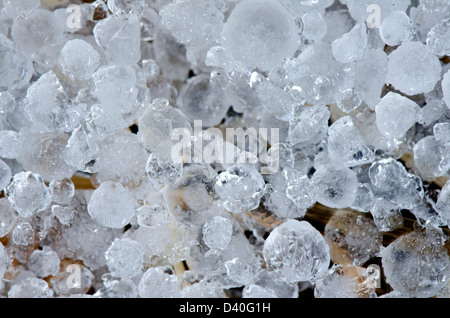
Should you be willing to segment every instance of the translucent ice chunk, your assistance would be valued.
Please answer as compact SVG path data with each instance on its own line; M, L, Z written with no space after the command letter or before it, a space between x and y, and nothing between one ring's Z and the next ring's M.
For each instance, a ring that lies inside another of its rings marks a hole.
M401 213L397 206L386 200L382 198L375 199L375 203L371 210L372 215L375 223L379 230L383 232L387 232L395 230L403 225L403 218Z
M113 228L121 228L130 222L135 213L133 197L128 189L123 187L120 183L109 181L105 181L93 192L87 208L90 216L103 226Z
M132 15L140 16L143 14L145 6L145 0L110 0L107 4L111 12L115 15L119 17L124 19L128 18Z
M421 120L421 109L415 102L394 92L390 92L378 103L375 109L377 126L380 132L387 137L392 138L400 138L417 122Z
M223 43L223 47L229 50L236 62L242 63L244 67L268 70L276 65L284 58L292 57L299 46L299 31L292 15L280 4L276 1L270 0L259 1L255 0L246 0L237 4L231 13L223 28L222 35L225 39Z
M220 216L216 216L204 224L202 229L203 239L206 245L211 249L215 249L224 250L228 245L231 239L233 227L231 221L226 218Z
M330 112L327 106L316 105L318 106L306 107L304 108L299 115L290 120L289 135L288 140L291 145L300 145L305 146L317 143L321 140L325 138L328 127L328 123L330 116Z
M447 182L444 186L439 194L438 199L436 203L436 210L445 220L449 225L450 223L450 182Z
M138 18L134 16L130 17L110 39L106 51L106 57L113 63L119 65L132 65L137 63L141 59L140 24ZM123 50L125 46L127 49Z
M393 242L383 251L382 260L383 270L388 284L397 292L407 297L430 297L434 296L442 289L446 286L450 277L450 259L447 252L440 239L428 234L420 232L413 232L401 236Z
M302 36L309 40L320 40L326 35L327 31L327 24L322 15L316 10L312 10L312 11L305 13L302 18L303 25L303 29Z
M181 89L177 101L177 105L191 121L201 120L204 127L212 127L219 124L225 116L229 108L229 106L223 93L222 88L213 81L210 80L210 76L207 74L203 74L189 79Z
M352 89L345 89L339 91L336 102L339 109L346 113L349 113L361 106L362 102L357 93Z
M42 250L34 250L31 254L28 260L28 267L33 271L36 276L40 278L44 278L50 276L55 276L59 272L60 266L60 260L56 252L53 251L47 247Z
M164 267L154 267L148 269L144 274L141 279L138 286L139 296L143 298L176 298L180 297L180 293L178 289L178 284L177 277L173 275L171 270Z
M380 29L380 35L382 39L387 45L392 46L396 46L401 44L412 39L414 35L415 31L412 23L410 19L407 14L403 11L392 11L390 15L383 19Z
M440 22L434 27L430 31L426 40L427 48L428 46L429 51L437 55L437 56L441 56L450 55L450 19L446 18Z
M144 265L144 248L137 242L128 238L123 239L115 239L105 254L106 262L112 276L123 279L130 279L140 273Z
M5 236L11 231L14 226L16 222L17 217L16 213L11 207L8 202L6 198L1 198L0 201L0 237L4 237Z
M171 158L168 158L164 155L155 152L155 153L150 154L146 164L146 169L148 178L156 185L166 185L175 182L181 175L183 167L181 163L174 163Z
M94 159L95 154L94 150L91 146L87 135L84 129L80 126L73 130L69 139L68 140L64 154L64 158L66 163L80 171L85 171L88 163Z
M315 186L312 180L305 175L302 176L298 171L289 169L284 171L285 177L287 181L286 196L295 204L298 209L307 209L311 207L316 202L315 191Z
M334 265L326 276L318 280L315 286L314 290L314 294L315 298L359 298L357 284L354 278L351 277L345 273L345 268L340 265Z
M20 153L21 149L21 142L18 133L14 131L10 130L2 130L4 131L0 131L0 157L8 159L13 159L17 158Z
M329 137L328 140L328 152L331 159L339 162L349 167L356 166L371 162L375 160L375 156L372 150L366 146L358 130L354 125L351 117L345 116L336 121L329 127L328 132Z
M234 66L233 67L234 62L233 58L230 52L224 48L219 46L215 46L211 48L210 48L207 53L205 63L205 65L213 67L218 68L224 69L226 72L230 72L233 70Z
M66 178L65 179L59 180L53 180L49 185L50 190L52 194L52 198L53 202L60 203L68 203L74 195L75 191L75 187L73 183L70 179Z
M258 285L251 284L247 286L246 286L243 291L243 298L278 298L277 293L271 289L270 288L266 288Z
M428 51L426 46L422 43L413 41L414 42L406 42L389 55L388 73L386 79L386 83L392 85L403 93L410 95L414 95L423 93L427 93L433 90L435 86L441 78L441 65L438 57Z
M85 81L92 77L95 71L100 66L100 55L90 44L83 40L79 39L75 39L67 42L62 49L58 61L63 74L74 81Z
M333 208L343 208L351 206L355 200L357 189L357 180L356 173L348 168L327 166L320 166L313 176L312 179L316 186L316 197L318 202L326 206Z
M246 165L236 165L229 168L224 172L223 172L216 178L216 182L214 189L219 198L223 200L223 205L226 210L235 213L242 213L256 209L260 205L260 200L264 194L265 183L260 173L253 167Z
M12 286L8 293L8 298L49 298L53 296L53 291L49 287L46 281L37 278L29 277L17 283Z
M32 61L27 57L16 49L12 41L0 34L0 73L3 75L0 79L0 88L8 89L15 88L21 88L28 84L34 72Z
M351 205L351 208L361 212L366 212L370 211L374 204L374 200L375 200L373 192L371 188L368 184L364 183L359 183L358 185L358 189L357 189L355 202Z
M450 147L450 123L446 122L444 123L437 123L433 128L433 132L437 142L441 145L445 147Z
M16 101L14 97L10 92L6 91L1 91L0 94L0 114L4 114L11 113L15 110L16 106Z
M231 280L239 284L247 285L253 282L254 273L251 265L247 261L242 259L238 257L224 263L227 270L227 274Z
M166 210L162 206L158 205L154 205L150 206L143 206L136 211L138 225L145 227L156 227L164 225L168 221L168 216Z
M76 219L76 215L77 213L75 209L71 206L52 205L52 214L58 219L61 224L70 226Z
M6 194L11 205L21 216L26 217L38 212L44 211L50 204L52 200L52 196L50 191L40 176L31 172L18 172L14 177L11 183L6 190Z
M324 236L327 243L330 247L330 251L331 259L336 263L362 265L381 251L383 235L376 226L373 220L365 216L355 213L345 212L341 211L336 213L328 222L325 228Z
M289 220L284 223L272 231L264 243L263 254L268 269L273 279L290 283L295 283L301 281L313 281L326 274L330 260L329 249L322 235L313 227L309 223L304 221Z
M26 222L25 222L18 224L14 229L11 236L12 238L12 242L15 244L22 246L27 246L33 244L35 240L35 232L30 223Z
M359 23L349 32L337 39L332 43L332 49L333 55L336 60L341 63L348 63L356 61L362 59L366 53L367 49L368 40L367 33L367 26L363 23Z
M446 158L445 148L439 144L434 136L427 136L416 143L413 149L414 155L414 163L420 174L423 178L428 179L436 178L444 175L450 167L448 162L449 158Z
M68 107L70 106L68 97L64 89L59 80L53 71L50 71L42 75L42 76L27 89L27 101L25 105L25 113L32 122L39 124L45 129L49 131L72 131L71 123L68 111Z

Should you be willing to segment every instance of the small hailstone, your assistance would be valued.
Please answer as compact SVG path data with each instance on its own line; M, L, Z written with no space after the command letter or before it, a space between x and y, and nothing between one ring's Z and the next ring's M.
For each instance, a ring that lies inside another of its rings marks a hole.
M12 232L12 239L13 243L19 245L23 246L27 246L33 243L34 243L35 237L35 232L30 223L26 222L17 225Z
M93 192L87 207L89 215L103 226L113 228L121 228L128 224L135 214L133 197L130 191L119 183L109 181L105 181Z
M0 92L0 114L6 114L11 113L15 110L16 106L16 101L13 95L7 91L4 91Z
M112 276L123 279L130 279L140 273L144 264L144 248L137 242L128 238L122 239L118 239L116 238L108 249L105 254L106 262Z
M314 287L314 297L317 298L359 298L357 284L355 280L350 276L345 274L344 267L340 265L334 265L326 276L322 278L317 281Z
M446 18L433 27L428 34L426 41L427 46L430 52L434 53L438 56L450 55L450 19Z
M244 288L242 297L245 298L278 298L277 293L273 290L272 289L263 287L258 285L250 284Z
M312 10L304 14L302 18L303 24L303 30L302 35L305 39L312 40L320 40L326 35L327 31L327 24L322 15L316 10Z
M160 74L160 67L157 63L157 62L152 59L146 59L141 61L141 67L145 75L147 82L151 82L157 78Z
M367 30L365 23L359 23L350 31L334 41L332 44L332 49L333 55L336 60L341 63L348 63L356 61L362 59L366 53L368 41Z
M84 171L88 163L94 159L94 151L89 142L88 137L81 125L73 130L69 139L66 146L66 150L64 153L64 158L66 163L80 171Z
M12 173L10 168L4 161L0 159L0 189L4 189L7 185L9 185L11 181Z
M63 74L74 81L85 81L92 77L95 71L100 66L100 55L90 44L83 40L79 39L75 39L67 42L62 49L58 61Z
M392 46L396 46L413 38L414 34L413 24L407 14L403 11L392 11L383 21L379 30L381 38L387 45Z
M230 72L233 70L234 66L234 62L233 57L228 50L222 47L218 46L214 46L208 50L206 57L205 64L207 66L224 69L226 72Z
M350 113L361 106L362 102L357 93L352 89L345 89L339 91L336 102L339 109L346 113Z
M147 270L143 275L140 281L138 286L139 296L143 298L180 298L180 293L178 287L178 281L176 276L171 273L168 268L162 267L152 267Z
M14 47L14 43L2 35L0 35L0 71L3 75L0 79L0 89L3 90L17 88L21 88L28 84L33 74L34 70L32 60L24 55L21 51L19 51ZM7 104L7 111L11 110L11 106ZM1 108L5 107L3 104Z
M19 156L21 149L21 143L19 135L20 134L16 132L11 130L2 130L4 131L0 131L0 157L2 158L11 159L15 159Z
M245 68L257 68L265 71L270 69L278 64L280 60L294 56L295 52L299 47L299 31L293 17L279 2L272 0L246 0L238 3L233 10L223 28L222 35L224 38L223 47L229 50L234 59L238 63L242 63Z
M31 172L19 172L14 176L12 181L6 189L6 195L10 204L21 216L26 217L45 210L51 204L52 196L50 191L40 176Z
M260 200L264 194L265 182L258 170L248 165L235 165L220 174L216 179L216 183L214 189L219 198L223 200L223 205L226 210L235 213L242 213L256 209L260 205Z
M362 265L381 251L383 238L382 234L376 226L373 220L368 217L356 213L339 211L332 216L325 227L324 234L325 239L331 250L331 256L334 262L344 262L354 263L357 265ZM344 253L340 252L339 249L345 249ZM338 247L337 251L334 247Z
M417 122L421 120L421 115L422 111L417 103L405 97L393 92L389 92L378 104L375 108L377 126L380 132L385 136L389 138L402 138L408 130Z
M288 142L293 146L298 144L301 145L306 145L315 144L326 137L328 126L328 122L330 118L330 112L327 106L315 105L317 106L307 107L301 111L299 115L290 120L289 125Z
M8 202L6 198L0 198L0 237L4 237L11 231L15 224L17 219L16 213L11 207Z
M442 244L441 239L427 233L416 232L412 232L401 236L386 247L382 254L383 271L386 278L386 282L397 292L407 297L421 298L422 297L433 297L442 289L446 286L450 278L450 259L446 248Z
M53 180L49 185L50 190L52 194L52 198L53 202L60 203L65 203L69 201L74 196L75 192L75 187L73 183L70 179L66 178L65 178L61 180Z
M44 278L50 276L55 276L59 271L60 264L60 260L56 252L44 247L44 250L34 250L31 254L28 260L28 266L35 275L40 278Z
M305 221L288 220L284 223L272 231L264 243L263 254L267 267L271 274L274 280L291 283L295 283L301 281L313 281L326 274L330 260L329 249L323 237L312 225Z
M29 277L17 283L12 286L8 293L8 298L49 298L53 296L53 291L49 287L46 281L37 278Z
M163 225L167 222L168 217L166 211L162 206L158 205L153 205L151 206L143 206L136 210L137 221L140 226L147 227L155 227Z
M226 218L220 216L216 216L204 224L202 231L203 239L206 245L211 249L215 249L224 250L228 245L231 239L233 227L231 221Z
M375 200L373 192L371 188L368 184L364 183L359 183L357 189L355 202L351 205L351 208L358 211L362 212L366 212L370 211L374 204L374 200Z
M173 163L172 159L158 153L154 152L149 157L146 164L146 170L148 178L156 185L165 185L170 184L174 182L181 176L183 167L182 168L182 163Z
M393 52L389 56L388 73L386 79L386 84L392 84L394 88L408 95L415 95L432 91L441 78L441 73L442 69L441 64L437 56L429 52L424 44L413 41L404 43Z
M318 202L326 206L333 208L345 208L351 206L355 200L357 189L357 180L356 173L350 169L345 167L339 168L341 167L320 166L314 174L312 180L316 186L316 197Z
M351 167L369 163L375 160L375 156L372 150L366 146L358 130L353 123L352 119L348 116L344 116L336 121L329 127L328 132L329 137L328 140L328 152L331 159L340 162L346 166Z
M403 217L398 207L390 202L382 198L377 198L374 205L371 210L371 213L373 217L375 224L381 232L389 232L395 230L403 225Z
M145 7L145 0L109 0L107 3L109 10L115 15L119 17L124 19L129 18L132 14L139 16L143 14Z
M68 206L52 205L52 214L58 219L61 224L66 225L71 225L76 219L77 212L76 211L72 206Z
M224 264L227 271L227 274L229 278L239 284L246 285L250 284L254 280L254 275L251 264L240 258L234 258L228 261Z
M106 56L108 60L115 64L120 65L133 65L139 62L141 57L140 42L140 24L138 18L135 16L133 16L128 19L118 31L113 35L109 41L106 51ZM122 49L126 46L127 50Z
M444 123L437 123L433 128L433 132L437 142L441 145L445 147L450 147L450 125L449 121Z
M315 194L315 186L311 179L305 175L301 175L298 171L292 170L284 170L285 176L287 181L287 185L285 193L287 198L289 198L295 205L299 209L307 209L314 205L316 201Z
M443 176L450 167L444 151L444 147L440 145L434 136L427 136L419 141L415 144L413 149L414 157L414 162L415 166L418 170L421 176L426 179L431 179Z
M441 84L445 103L449 109L450 107L450 69L444 76L442 81Z
M40 0L3 0L3 10L6 15L12 19L23 19L27 17L31 13L41 5Z

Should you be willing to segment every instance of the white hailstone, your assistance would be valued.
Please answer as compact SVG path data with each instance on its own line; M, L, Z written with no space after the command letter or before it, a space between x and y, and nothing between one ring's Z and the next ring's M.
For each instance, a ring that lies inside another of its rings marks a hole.
M100 55L90 44L83 40L79 39L75 39L67 42L62 49L58 61L60 67L63 74L74 81L85 81L92 77L95 71L100 66Z
M327 271L330 261L329 248L321 234L309 223L305 221L289 220L274 229L264 243L263 254L266 265L274 280L292 283L296 283L302 281L313 281L325 275Z
M14 97L10 92L6 91L1 91L0 94L0 114L6 114L11 113L15 110L16 106L16 101Z
M66 178L65 178L61 180L54 180L50 182L49 187L52 194L52 198L53 202L60 203L65 203L69 202L72 197L74 196L75 192L75 187L73 183L70 179Z
M206 245L211 249L215 249L224 250L228 245L231 239L233 229L231 221L226 218L220 216L216 216L204 224L202 230L203 239Z
M52 214L58 219L61 224L70 226L74 221L75 223L77 212L72 206L68 206L52 205Z
M432 91L441 78L441 73L442 69L441 64L437 56L429 52L424 44L414 41L409 42L405 42L389 55L388 72L386 79L386 84L392 84L394 88L408 95L415 95Z
M205 64L207 66L223 69L227 72L231 72L233 70L234 66L234 61L233 57L230 52L226 49L222 47L218 46L214 46L208 50L206 57Z
M28 266L33 273L40 278L44 278L50 276L55 276L59 272L60 266L60 260L56 252L52 250L45 246L43 250L34 250L31 254L28 260Z
M142 16L145 6L145 0L111 0L106 3L108 7L113 14L119 17L124 19L128 18L132 15Z
M17 225L12 232L12 239L13 243L22 246L27 246L32 244L35 240L35 231L32 227L30 223L26 222Z
M157 185L165 185L173 183L181 176L183 167L181 163L173 163L172 159L158 153L154 152L149 157L146 164L146 169L147 175L151 182Z
M405 97L393 92L389 92L377 105L375 108L377 126L380 132L385 136L389 138L402 138L405 134L413 125L421 120L422 112L419 106L413 101Z
M367 51L368 39L367 32L367 28L365 23L359 23L350 31L334 41L332 44L332 49L333 55L336 60L341 63L348 63L363 59Z
M438 56L450 55L450 19L446 18L434 26L429 32L426 41L427 46L430 52L434 53Z
M295 52L299 47L299 30L292 15L278 2L273 0L247 0L238 3L231 13L223 27L222 35L224 38L223 47L229 51L233 57L236 63L241 63L246 68L252 69L257 68L263 70L268 70L275 66L284 58L293 57Z
M180 298L180 292L178 288L178 281L176 276L172 272L170 268L160 267L152 267L147 270L143 275L139 283L138 288L139 296L143 298Z
M147 227L157 227L166 224L168 217L166 210L162 206L158 205L146 206L143 206L136 210L137 221L140 226Z
M53 296L53 291L49 287L47 282L41 279L29 277L13 285L8 292L8 298L49 298Z
M396 46L401 44L412 39L415 33L414 29L413 24L407 14L403 11L392 11L383 21L379 30L381 39L389 46Z
M313 10L306 13L302 16L303 28L302 36L309 40L319 40L323 38L327 33L327 24L322 15L317 10Z
M11 206L15 210L23 217L27 217L39 212L43 211L49 207L52 201L52 196L50 191L40 176L31 172L19 172L14 176L12 181L6 189L6 195Z
M128 224L135 214L134 201L133 197L130 191L119 183L110 181L105 181L93 192L87 207L89 215L100 224L106 227L115 228L121 228Z
M20 134L16 132L11 130L2 130L4 131L0 131L0 157L8 159L15 159L19 156L21 149L21 143L19 135Z
M265 184L264 180L259 172L253 167L244 164L231 167L217 176L214 188L215 192L223 202L223 205L226 210L235 213L242 213L256 209L260 205L260 200L264 194Z
M112 276L123 279L130 279L139 274L144 266L144 248L137 242L128 238L123 239L115 239L105 254L106 262Z

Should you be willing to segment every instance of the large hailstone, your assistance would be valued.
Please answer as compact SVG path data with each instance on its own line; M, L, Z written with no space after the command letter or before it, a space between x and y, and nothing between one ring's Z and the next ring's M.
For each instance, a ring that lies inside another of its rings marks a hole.
M419 42L405 42L393 52L389 56L388 73L386 79L386 84L392 84L394 88L408 95L414 95L431 92L434 88L441 78L441 73L442 69L441 64L437 56L429 52L426 46Z
M244 67L255 68L266 71L281 63L282 59L292 57L295 53L299 46L299 30L292 15L278 2L273 0L246 0L238 3L230 15L223 28L222 35L224 38L223 47L230 51L234 59L237 63L241 63Z
M329 248L323 237L312 225L305 221L289 220L272 231L264 243L263 254L267 268L271 273L274 280L290 283L294 283L302 281L313 281L321 277L326 274L330 261Z
M382 258L382 264L387 283L397 292L403 296L416 298L425 297L433 297L442 289L446 286L450 278L450 259L447 249L443 246L441 238L435 235L429 235L419 232L412 232L400 237L393 242L383 251Z
M93 192L87 207L89 215L100 224L106 227L115 228L121 228L128 224L135 214L134 201L133 197L130 191L119 183L109 181L105 181Z
M127 238L121 239L116 238L108 249L105 254L106 262L112 276L123 279L130 279L140 273L144 265L144 249L139 242Z

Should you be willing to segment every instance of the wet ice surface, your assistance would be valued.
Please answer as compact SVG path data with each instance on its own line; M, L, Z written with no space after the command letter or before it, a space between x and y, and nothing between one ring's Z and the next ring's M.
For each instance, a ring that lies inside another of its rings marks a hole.
M58 6L49 0L2 0L0 4L0 274L0 297L102 297L106 298L165 297L241 297L245 298L302 297L444 297L449 295L449 259L446 242L450 220L450 130L449 5L448 1L372 0L302 1L290 0L117 0L89 2L67 1Z

